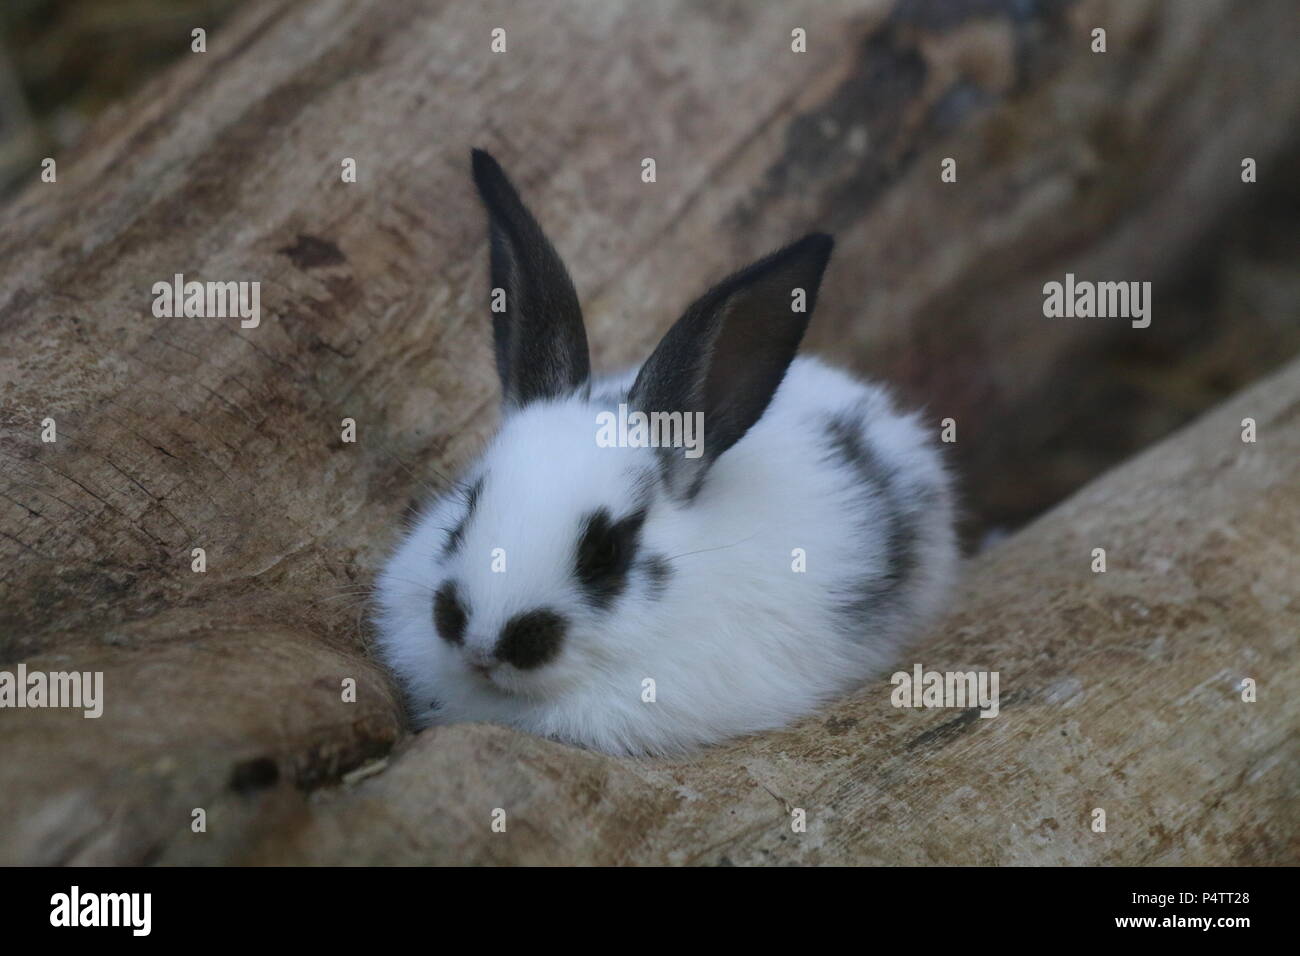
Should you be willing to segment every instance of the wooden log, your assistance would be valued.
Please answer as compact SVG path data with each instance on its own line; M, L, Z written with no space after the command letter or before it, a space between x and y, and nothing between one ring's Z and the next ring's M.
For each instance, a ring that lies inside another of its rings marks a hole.
M610 758L487 725L460 725L423 732L400 747L381 775L326 792L241 860L278 863L909 864L1272 864L1300 862L1300 699L1290 691L1300 676L1296 626L1300 609L1300 367L1300 361L1084 490L1025 530L971 563L954 612L908 658L931 671L998 671L1001 708L995 718L982 719L978 709L909 709L892 706L893 685L884 677L831 709L784 732L762 735L673 764ZM1106 549L1106 572L1094 574L1092 549ZM1258 442L1242 442L1244 418L1256 422ZM1255 703L1242 700L1246 678L1258 683ZM806 815L806 832L792 828L797 809ZM505 832L492 829L497 811L505 810ZM1105 832L1093 830L1098 808L1105 812Z
M485 230L466 174L470 145L490 147L510 169L576 274L599 368L638 359L699 288L802 231L828 228L840 238L808 347L895 382L935 418L956 417L969 483L995 482L1000 433L1028 413L1057 360L1103 333L1101 323L1049 323L1041 317L1041 282L1075 273L1159 280L1239 202L1238 161L1247 150L1264 167L1296 130L1300 64L1290 52L1300 13L1288 0L1186 5L1168 2L763 4L483 4L287 1L254 5L60 158L58 183L35 183L0 215L0 462L0 662L105 672L105 715L94 721L47 709L0 713L0 862L97 862L267 857L265 834L303 819L305 795L391 749L432 754L431 737L408 741L390 684L369 657L360 597L411 501L476 447L491 426L496 395L485 303ZM263 321L155 318L150 289L174 276L261 282ZM483 752L629 781L621 766L570 751L571 768L535 741L480 729ZM381 780L419 779L431 806L455 804L470 792L420 777L423 758L395 760ZM574 838L571 857L634 854L596 833ZM629 821L680 798L664 789L630 798ZM778 736L724 753L779 763ZM830 729L806 739L809 754L830 753L843 741ZM959 189L938 181L942 157L959 157ZM1089 52L1091 24L1109 25L1109 53ZM1119 745L1104 736L1094 759L1109 767ZM807 29L809 53L790 52L793 27ZM490 52L492 28L507 29L507 53ZM190 830L193 809L209 812L207 835ZM641 182L645 156L657 159L657 183ZM357 443L340 441L342 419L357 422ZM358 681L356 703L341 699L344 679ZM346 158L357 162L356 184L339 176ZM41 442L44 420L54 419L58 441ZM193 572L193 548L205 549L206 572ZM502 843L490 853L535 859ZM439 836L430 853L457 849Z

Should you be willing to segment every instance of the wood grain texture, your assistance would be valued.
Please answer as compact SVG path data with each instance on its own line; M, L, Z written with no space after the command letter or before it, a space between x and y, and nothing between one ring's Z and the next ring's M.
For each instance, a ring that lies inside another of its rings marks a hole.
M1033 414L1055 363L1106 331L1097 323L1042 320L1041 283L1064 272L1160 279L1239 202L1239 156L1276 157L1300 123L1300 64L1290 48L1300 17L1295 3L1052 2L707 4L304 2L256 3L61 158L57 185L34 183L0 218L0 664L105 671L106 715L95 721L35 710L0 713L0 862L475 860L1294 860L1294 796L1280 770L1295 713L1266 698L1252 722L1227 703L1226 677L1254 663L1287 672L1281 623L1295 596L1257 533L1295 528L1294 472L1270 450L1260 473L1193 460L1181 478L1163 450L1088 508L1074 504L979 564L956 618L926 648L926 663L984 662L1018 677L1004 718L942 728L950 717L883 712L871 692L796 730L724 749L686 767L629 765L485 727L407 737L391 686L369 654L359 598L413 501L476 448L493 425L496 393L487 322L485 228L467 179L469 146L491 148L517 181L575 274L598 368L638 359L695 293L725 273L810 228L839 237L808 347L895 383L905 397L962 423L958 451L968 483L996 484L999 435ZM150 286L179 272L188 278L261 281L263 323L152 317ZM1104 582L1079 575L1095 528L1130 541ZM1090 795L1122 802L1109 838L1094 840L1076 826ZM396 746L384 773L339 795L321 788ZM817 825L799 843L775 823L800 799L818 807ZM521 815L508 840L481 838L485 803ZM1175 565L1157 581L1138 546L1164 547L1202 570ZM1222 528L1152 483L1155 477L1228 516ZM1252 794L1239 816L1208 811L1235 786ZM1154 671L1174 682L1185 703L1143 689ZM938 183L939 159L959 156L960 189ZM1087 30L1109 23L1111 53L1090 54ZM1277 441L1295 441L1294 421L1275 408ZM808 29L810 53L788 52L793 25ZM192 807L209 810L209 834L189 832ZM493 26L508 29L508 54L489 54ZM1293 371L1257 402L1296 393ZM357 159L359 183L339 182L342 158ZM657 158L658 183L640 181L641 157ZM338 699L345 676L361 685L357 704ZM357 444L338 441L343 417L358 422ZM58 421L58 443L39 442L44 417ZM207 548L208 572L190 572L194 546ZM1207 564L1190 550L1197 540L1220 556Z

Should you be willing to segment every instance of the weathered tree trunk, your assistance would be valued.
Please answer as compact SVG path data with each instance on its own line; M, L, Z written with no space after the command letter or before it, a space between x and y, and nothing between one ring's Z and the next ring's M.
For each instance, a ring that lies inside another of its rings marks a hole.
M1295 534L1295 373L1254 398L1271 437L1242 449L1231 434L1181 440L1211 457L1184 461L1167 448L1107 481L979 565L956 618L926 646L926 664L984 662L1006 673L1006 714L993 722L884 711L878 687L796 730L726 748L687 765L639 767L482 727L405 738L393 688L369 657L358 595L397 533L404 508L479 443L494 418L482 218L468 183L468 147L488 146L505 162L576 274L598 367L635 360L707 282L809 228L834 230L839 240L808 345L894 382L936 418L955 417L968 480L988 487L997 477L1000 433L1037 409L1038 390L1061 356L1105 332L1103 323L1043 320L1041 283L1065 274L1160 281L1237 201L1243 154L1266 166L1297 130L1300 65L1291 48L1300 16L1294 3L1051 2L694 4L432 4L337 1L257 4L60 160L57 184L35 184L0 216L0 636L0 663L105 672L105 714L96 721L58 710L0 711L0 862L286 859L1102 859L1275 860L1294 855L1294 794L1283 772L1294 715L1282 689L1295 645L1280 630L1296 593L1268 531ZM173 277L261 281L263 321L154 318L151 287ZM305 796L400 744L381 776L310 811ZM493 842L475 829L497 805L532 822ZM1234 705L1228 683L1258 667L1266 682L1259 705ZM816 823L801 840L783 839L784 804L804 801ZM1240 811L1195 817L1236 786L1252 793ZM1093 806L1115 806L1109 835L1090 835L1081 818ZM1091 546L1111 549L1113 571L1094 579L1085 564ZM1108 54L1089 52L1092 25L1108 27ZM958 158L959 183L940 183L940 159ZM806 28L809 53L790 52L792 28ZM507 53L489 51L491 28L507 30ZM193 808L208 810L208 833L190 832ZM656 158L657 183L641 182L641 158ZM357 443L339 441L341 419L357 421ZM359 182L340 181L343 159L356 159ZM356 703L339 699L345 677L359 681ZM190 570L194 547L207 550L206 573ZM55 420L58 441L41 442L43 420ZM1176 480L1182 500L1151 480Z

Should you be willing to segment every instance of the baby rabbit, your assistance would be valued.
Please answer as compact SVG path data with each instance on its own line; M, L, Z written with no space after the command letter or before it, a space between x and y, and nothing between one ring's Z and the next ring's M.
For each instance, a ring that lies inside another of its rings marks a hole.
M896 412L885 392L810 358L795 358L834 242L828 235L811 234L722 281L690 306L640 368L607 379L592 379L580 305L566 268L494 158L476 149L472 173L488 214L492 287L504 291L504 309L493 313L495 356L503 393L501 426L458 488L430 502L378 578L376 623L381 653L405 686L417 724L488 720L614 754L673 755L738 735L782 726L859 685L894 661L906 638L934 616L951 586L957 562L951 487L936 446L916 415ZM618 447L597 437L621 406L628 422L632 412L702 414L703 440L699 447Z

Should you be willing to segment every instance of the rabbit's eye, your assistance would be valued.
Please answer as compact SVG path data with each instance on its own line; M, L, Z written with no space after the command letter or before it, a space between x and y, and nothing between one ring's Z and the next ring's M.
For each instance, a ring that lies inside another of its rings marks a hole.
M436 630L443 639L452 644L462 643L467 619L467 614L454 581L448 580L437 591L434 599L433 616Z
M595 567L601 569L608 570L617 565L620 553L620 545L617 537L612 533L602 538L596 545L596 552L594 558Z
M577 572L580 579L586 584L617 570L621 551L618 530L609 520L607 512L601 511L588 521L580 540L577 561Z
M640 528L645 516L644 510L638 511L616 522L612 520L607 509L600 509L587 517L580 532L575 567L576 575L593 604L604 607L622 590L625 577L638 543Z

